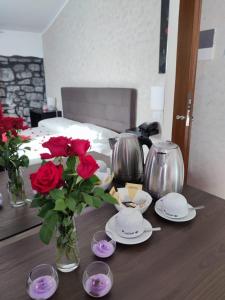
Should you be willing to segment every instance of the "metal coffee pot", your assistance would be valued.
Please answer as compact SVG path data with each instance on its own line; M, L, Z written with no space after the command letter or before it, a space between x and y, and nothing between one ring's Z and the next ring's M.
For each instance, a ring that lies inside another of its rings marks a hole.
M139 183L143 181L144 171L144 157L143 152L142 145L146 145L150 148L152 144L151 140L146 137L140 136L130 133L121 133L118 138L108 139L112 150L112 155L111 166L114 177L117 181L122 182L132 182Z
M184 179L184 167L182 155L179 146L169 141L164 142L160 142L152 145L151 149L150 149L146 159L144 174L144 189L151 194L151 196L157 199L171 192L176 192L180 193L182 191Z

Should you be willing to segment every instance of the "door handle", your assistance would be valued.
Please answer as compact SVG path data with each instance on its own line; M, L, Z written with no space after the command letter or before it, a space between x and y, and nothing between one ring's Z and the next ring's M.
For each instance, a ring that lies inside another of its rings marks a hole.
M179 120L185 120L187 118L185 116L181 115L176 115L176 119Z

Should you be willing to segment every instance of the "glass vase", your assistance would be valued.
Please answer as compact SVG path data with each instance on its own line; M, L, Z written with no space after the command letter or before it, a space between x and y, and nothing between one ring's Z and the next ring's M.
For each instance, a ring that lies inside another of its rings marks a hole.
M7 184L8 190L8 195L11 206L16 207L20 207L25 205L26 203L26 195L25 191L24 182L21 169L19 168L9 168L8 170L7 168L8 178L8 186Z
M63 219L58 226L56 236L56 266L59 271L66 273L66 272L70 272L78 268L80 261L78 245L77 233L74 218L72 217L67 217Z

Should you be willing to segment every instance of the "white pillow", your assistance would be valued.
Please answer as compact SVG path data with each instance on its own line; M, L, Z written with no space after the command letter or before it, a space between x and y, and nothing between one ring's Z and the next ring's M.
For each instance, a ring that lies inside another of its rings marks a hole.
M112 130L102 127L92 124L86 123L84 123L87 127L89 129L97 134L96 138L101 140L102 139L107 139L111 138L118 137L119 134L116 132Z
M81 123L79 124L75 124L71 126L64 131L64 133L67 137L71 137L75 139L77 138L82 139L87 139L91 141L94 139L96 139L98 137L98 133L95 131L90 129L85 125Z
M61 117L56 117L54 118L46 119L39 121L38 126L39 127L44 127L48 129L52 130L57 133L63 133L65 130L66 129L73 125L78 124L82 124L79 122L75 121Z

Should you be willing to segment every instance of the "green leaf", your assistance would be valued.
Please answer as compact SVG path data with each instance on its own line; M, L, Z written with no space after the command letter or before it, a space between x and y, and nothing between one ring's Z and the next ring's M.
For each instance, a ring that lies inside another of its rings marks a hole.
M39 217L44 218L48 212L50 210L54 208L54 204L53 203L49 201L50 202L48 202L44 205L42 206L38 214Z
M51 191L50 192L50 197L56 201L57 200L60 198L60 199L64 199L64 194L65 192L63 190L55 189Z
M105 194L101 195L101 199L104 201L109 203L114 204L118 203L116 199L109 194L103 193Z
M94 195L102 197L100 196L104 195L104 190L103 189L99 187L95 187L94 190Z
M79 215L87 205L86 203L79 203L77 207L76 206L76 211Z
M76 180L76 184L77 184L83 180L83 178L79 176L78 176Z
M75 212L76 206L76 202L74 197L70 196L67 198L66 198L65 202L67 207L72 211Z
M5 167L5 161L1 156L0 159L0 166Z
M31 150L31 147L24 147L23 149L27 150Z
M59 211L64 211L66 209L66 205L64 200L63 198L59 198L55 201L55 205L54 210Z
M93 197L85 193L82 193L83 198L86 204L90 206L94 206L93 203Z
M81 192L85 192L89 193L88 192L90 193L93 189L93 184L91 184L91 183L87 181L83 181L80 185L79 188Z
M94 185L99 183L102 181L95 175L92 176L92 177L88 179L89 182Z
M38 194L36 194L33 199L30 206L31 207L33 208L40 207L44 204L44 200L43 196L42 196Z
M46 244L50 244L49 243L53 235L58 219L57 213L53 211L49 211L46 215L44 222L41 227L39 235L42 242Z
M93 199L93 206L96 208L100 208L102 204L102 202L100 198L96 197L92 197Z
M20 164L20 166L24 167L28 167L29 165L29 159L26 155L22 155L19 160Z
M75 156L70 156L67 160L66 165L69 170L71 170L75 171L75 167L77 159L77 157Z

